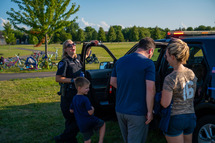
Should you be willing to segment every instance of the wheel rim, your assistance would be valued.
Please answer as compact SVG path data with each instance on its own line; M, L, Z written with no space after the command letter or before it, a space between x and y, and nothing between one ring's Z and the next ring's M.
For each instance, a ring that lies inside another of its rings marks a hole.
M199 129L198 139L198 143L215 143L215 125L213 124L205 124L207 125L202 126L200 130Z

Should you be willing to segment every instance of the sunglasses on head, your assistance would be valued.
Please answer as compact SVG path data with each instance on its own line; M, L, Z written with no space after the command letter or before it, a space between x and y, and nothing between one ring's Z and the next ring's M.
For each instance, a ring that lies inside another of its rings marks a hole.
M69 44L68 43L67 48L70 47L68 48L76 46L76 43L71 43L73 44Z

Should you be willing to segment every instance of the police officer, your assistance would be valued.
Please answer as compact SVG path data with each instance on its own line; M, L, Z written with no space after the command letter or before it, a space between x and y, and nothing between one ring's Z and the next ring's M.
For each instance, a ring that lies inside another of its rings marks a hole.
M76 44L71 40L66 40L63 44L63 59L59 62L58 67L58 69L56 75L56 82L59 82L61 86L61 93L60 91L61 97L61 102L60 107L61 105L61 110L65 119L65 128L64 132L60 135L54 138L56 142L66 142L77 143L77 141L76 136L79 131L78 127L76 123L74 115L69 112L69 107L73 97L74 96L76 95L77 91L74 85L74 81L76 77L80 76L82 72L82 65L80 59L80 55L76 55ZM90 54L90 47L88 50L86 55Z

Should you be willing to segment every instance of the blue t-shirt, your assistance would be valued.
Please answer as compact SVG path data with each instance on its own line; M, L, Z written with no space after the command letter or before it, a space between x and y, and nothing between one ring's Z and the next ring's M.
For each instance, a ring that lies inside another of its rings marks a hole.
M88 131L88 130L93 128L99 121L100 120L96 117L92 115L89 115L88 111L91 110L92 110L91 104L88 98L89 97L87 97L83 95L75 95L73 98L73 100L70 106L71 107L69 108L74 110L74 114L79 128L81 132L85 132Z
M153 61L138 53L132 53L121 58L115 63L114 68L112 72L112 77L117 77L117 81L116 100L116 108L115 106L116 111L124 114L137 115L141 116L147 114L146 95L146 80L156 81L155 80L155 67Z

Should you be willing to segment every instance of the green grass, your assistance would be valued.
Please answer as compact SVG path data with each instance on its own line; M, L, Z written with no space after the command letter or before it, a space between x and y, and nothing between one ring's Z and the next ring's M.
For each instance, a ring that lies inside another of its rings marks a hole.
M24 79L8 81L0 81L1 100L0 101L0 142L2 143L17 142L26 143L33 142L31 143L42 142L54 142L52 139L54 136L59 134L63 131L64 127L64 119L60 110L60 97L56 94L59 89L59 85L55 81L54 77L49 77L45 78L40 78ZM123 142L119 128L118 123L110 120L107 124L105 139L104 143L119 143ZM165 141L164 137L157 132L150 131L148 138L148 143L164 143ZM92 139L93 143L98 141L98 134L95 134ZM78 134L79 143L83 142L82 135Z

